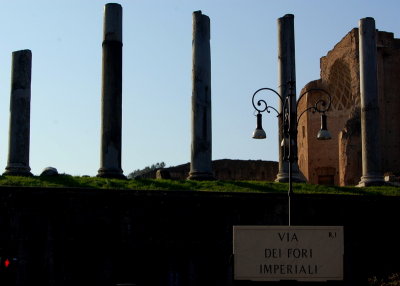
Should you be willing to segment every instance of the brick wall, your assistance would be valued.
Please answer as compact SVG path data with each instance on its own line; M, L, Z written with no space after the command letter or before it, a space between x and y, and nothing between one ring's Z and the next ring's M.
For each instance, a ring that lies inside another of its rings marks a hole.
M325 56L321 58L321 79L311 82L304 87L303 91L312 87L325 88L332 96L332 109L328 113L328 128L332 136L331 142L320 142L315 139L315 135L319 128L319 115L308 113L300 122L306 131L304 138L299 131L299 163L300 170L310 183L318 184L321 177L326 175L333 176L334 185L356 185L360 181L361 173L361 150L359 126L360 91L358 37L358 29L353 29ZM378 134L382 147L382 172L400 175L400 108L400 82L398 78L400 71L400 40L394 38L393 33L378 32L377 50L378 58L378 90L380 114L380 134ZM301 110L312 105L320 94L316 93L306 98L306 102L299 106Z
M223 159L221 160L214 160L212 163L213 172L216 179L221 180L250 180L273 181L275 180L278 172L278 162L257 160L237 160ZM158 172L158 177L179 180L184 180L188 177L190 169L190 163L186 163L181 165L165 168ZM157 178L157 172L156 170L144 175L143 177L150 178Z

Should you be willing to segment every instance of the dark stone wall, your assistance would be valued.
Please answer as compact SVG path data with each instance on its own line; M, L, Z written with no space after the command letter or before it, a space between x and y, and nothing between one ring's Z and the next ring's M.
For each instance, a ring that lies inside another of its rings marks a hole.
M137 286L150 285L205 285L212 286L275 285L280 283L233 281L232 225L287 225L287 194L248 194L181 191L152 191L20 188L4 187L0 189L0 257L10 256L13 266L7 273L0 271L0 285L116 285L127 282ZM292 201L292 225L343 225L345 242L344 282L330 282L329 285L366 285L367 276L400 272L398 225L400 197L313 195L296 195ZM279 285L293 284L305 285L306 283L285 282ZM315 282L310 285L321 285Z

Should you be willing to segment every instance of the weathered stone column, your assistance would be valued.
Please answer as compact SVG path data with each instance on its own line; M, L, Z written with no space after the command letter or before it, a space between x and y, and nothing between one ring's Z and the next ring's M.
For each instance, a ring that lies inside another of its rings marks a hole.
M359 21L359 51L360 73L361 112L361 130L362 152L362 175L359 187L384 184L384 180L381 168L381 156L380 135L378 91L377 74L377 54L376 35L375 22L373 18L364 18Z
M279 94L285 99L291 92L296 95L296 80L295 57L295 45L294 22L294 15L288 14L278 19L278 68ZM289 162L283 160L283 148L281 144L283 137L282 119L280 117L278 126L279 134L279 170L276 181L279 182L287 182L289 178ZM298 164L296 159L292 166L292 181L298 181L296 182L305 181L300 177ZM297 118L297 112L296 108L292 108L291 118ZM292 96L292 106L296 107L296 96ZM297 145L297 136L292 140L296 147ZM292 91L289 89L289 81L292 81ZM280 103L279 112L282 112L283 107ZM297 148L295 148L295 154L297 158Z
M210 180L214 179L212 172L212 136L211 113L211 66L210 43L210 20L208 16L202 14L201 11L195 11L193 15L192 68L192 134L191 157L191 165L188 179L199 180Z
M100 168L98 172L98 177L121 178L125 178L121 166L121 149L122 127L122 34L122 9L121 5L113 3L105 4L102 51L103 55L102 60L102 117L101 140L101 157Z
M30 135L30 114L31 92L31 80L32 54L30 50L21 50L12 53L12 65L11 88L10 111L9 136L9 146L8 161L4 175L8 175L31 176L29 161Z

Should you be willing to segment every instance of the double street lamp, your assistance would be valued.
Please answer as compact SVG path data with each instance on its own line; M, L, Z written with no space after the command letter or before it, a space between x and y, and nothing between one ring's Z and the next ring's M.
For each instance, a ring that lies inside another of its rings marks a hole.
M318 88L312 88L307 90L300 95L297 101L295 100L296 96L294 92L295 82L291 81L288 82L289 94L284 97L272 88L262 88L257 90L252 97L252 102L253 106L257 112L257 126L253 134L254 139L266 139L266 134L262 127L262 113L265 112L270 113L273 109L279 118L282 125L282 140L280 144L282 149L282 159L288 162L288 177L289 188L288 192L289 204L289 225L291 224L290 217L290 199L293 194L292 179L292 173L293 163L297 161L297 130L300 118L307 112L318 112L321 116L321 127L317 134L317 140L328 140L332 138L327 128L327 117L325 113L330 109L332 100L330 95L326 90ZM314 91L322 93L313 106L308 107L297 116L297 109L302 98L307 94ZM265 99L256 99L256 95L262 91L267 91L271 92L279 97L281 105L281 110L279 111L275 108L269 105Z

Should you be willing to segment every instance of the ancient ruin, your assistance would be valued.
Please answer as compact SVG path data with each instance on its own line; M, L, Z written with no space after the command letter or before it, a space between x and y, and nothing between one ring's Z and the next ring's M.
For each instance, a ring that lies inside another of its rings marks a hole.
M122 40L122 5L114 3L105 4L104 15L103 40L102 47L103 54L102 63L102 116L101 139L101 151L100 168L97 176L101 177L118 178L125 178L121 166L121 155L122 151L121 147L122 129Z
M218 180L244 180L267 181L274 181L278 172L278 162L273 161L251 160L241 160L221 159L221 160L212 160L212 166L214 178ZM190 169L190 163L188 163L150 171L140 176L140 178L157 179L185 180Z
M192 134L191 157L191 165L188 179L197 180L208 180L213 179L212 168L212 136L211 113L211 65L210 42L210 20L208 16L202 14L200 10L193 13L193 43L192 48L193 52L192 67Z
M359 29L359 50L360 72L360 86L361 108L362 164L362 176L359 185L364 186L379 184L383 184L383 178L381 168L381 153L380 136L377 136L379 129L379 109L378 94L377 63L376 40L376 35L375 22L373 18L365 18L360 20Z
M314 184L357 185L362 177L362 164L361 116L362 110L361 103L360 72L359 29L354 28L325 56L321 58L321 79L308 83L303 90L316 87L326 89L332 96L332 106L328 114L328 128L332 135L332 140L322 143L317 140L314 135L320 124L319 114L306 113L300 120L298 128L298 154L300 171L309 182ZM372 122L379 122L378 127L373 127L373 123L366 124L366 128L374 129L377 134L372 136L373 140L380 138L381 152L380 161L382 174L393 174L398 176L400 172L400 130L399 120L400 100L398 96L400 89L398 78L400 71L400 39L395 39L393 33L376 31L377 81L379 113L371 116ZM307 106L313 104L318 96L318 92L307 94L298 107L302 111Z
M12 53L12 69L11 84L9 141L9 149L7 166L4 175L31 176L29 161L30 137L30 118L31 96L32 52L29 50L21 50Z
M279 81L278 85L279 87L278 93L282 96L283 103L286 97L292 92L296 95L296 88L295 49L294 17L291 13L277 19L278 25L278 61L279 73L278 72ZM283 130L283 124L281 116L278 121L279 139L279 171L276 180L278 182L287 182L289 179L289 162L283 160L283 151L281 145ZM292 166L292 179L295 181L304 181L299 172L299 168L297 162L294 162ZM297 113L295 108L293 108L291 118L297 118ZM292 97L292 106L296 106L296 98ZM282 113L283 108L281 103L279 106L279 112ZM292 91L289 87L289 81L292 85ZM282 146L284 148L288 148L288 146Z

